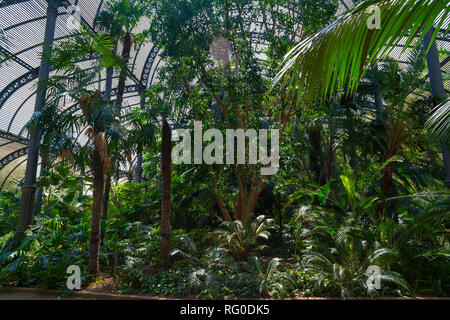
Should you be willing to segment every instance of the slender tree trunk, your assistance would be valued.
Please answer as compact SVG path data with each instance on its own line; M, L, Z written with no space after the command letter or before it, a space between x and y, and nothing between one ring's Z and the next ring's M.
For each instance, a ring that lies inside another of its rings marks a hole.
M376 120L377 122L381 122L383 121L384 107L382 94L380 89L378 88L377 88L374 94L375 105L376 109ZM378 64L375 63L372 68L375 72L379 70L378 68Z
M135 173L136 177L136 183L142 183L142 179L143 169L142 165L143 159L143 147L142 142L139 142L137 149L137 154L138 152L136 163Z
M120 72L118 85L117 100L117 106L121 108L122 105L125 88L127 76L127 68L125 65L121 70ZM126 33L124 39L124 41L122 53L122 57L126 64L128 64L130 56L131 48L131 35L130 33Z
M89 260L88 269L90 274L95 274L99 272L99 261L98 261L100 241L102 208L102 204L104 188L104 167L99 148L96 146L93 152L92 164L93 176L93 201L92 208L91 227L89 245Z
M170 263L169 255L170 241L170 224L171 202L171 191L172 169L172 163L171 154L172 150L171 131L166 119L164 117L162 132L162 155L161 164L162 186L162 197L161 220L161 253L164 267L167 268Z
M108 215L107 213L108 209L109 200L111 185L111 173L109 172L106 177L105 184L105 191L103 196L102 217L102 222L106 222ZM108 67L107 70L106 82L105 91L105 99L110 102L112 93L112 83L114 71L114 67ZM102 227L101 232L101 243L103 243L105 236L105 231ZM117 43L114 46L113 54L115 55ZM123 98L123 91L121 95Z
M352 101L350 96L345 104L346 112L346 118L348 138L348 150L350 158L349 165L357 175L358 164L358 160L356 148L357 146L356 136L357 134L355 128L355 121L354 116L351 109L352 107Z
M266 182L260 182L260 183L255 186L254 186L252 190L250 190L246 203L245 208L244 215L241 219L245 225L245 223L248 215L252 213L254 213L255 207L256 209L257 202L260 196L267 184Z
M30 136L28 148L28 156L24 181L22 188L22 194L18 220L17 225L15 238L20 242L25 238L25 233L32 221L34 204L35 199L37 166L38 165L40 133L38 128L29 128L28 131ZM58 14L58 1L54 0L49 0L47 9L45 33L43 43L43 56L47 56L51 54L55 33L55 27ZM46 98L47 88L44 80L48 79L51 68L48 59L42 59L39 71L39 78L34 111L38 112L44 107Z
M40 214L42 209L42 205L43 189L42 187L38 187L37 190L36 194L36 198L33 211L33 215L35 216ZM46 169L47 163L47 157L42 154L41 155L41 159L40 177L42 177Z
M336 162L336 158L334 144L334 137L332 132L330 132L329 144L327 154L325 165L325 183L327 183L335 176L336 168L335 169Z
M108 174L104 180L105 188L103 195L101 213L101 221L106 221L108 216L108 210L109 198L111 187L111 174ZM122 106L126 83L127 75L127 67L124 66L121 70L119 77L119 81L117 89L117 105L120 111ZM124 44L122 52L122 57L128 65L131 49L131 34L126 32L124 39ZM106 99L110 101L111 95L111 83L107 82L106 95ZM112 79L113 69L111 68L107 69L108 79ZM105 230L101 230L100 241L103 242L105 235Z
M319 127L313 127L308 130L308 135L310 147L309 154L309 165L311 169L315 176L315 182L319 184L324 184L324 177L322 174L322 167L323 169L322 160L322 149L321 136L321 132Z
M427 62L429 73L433 99L436 105L442 102L446 97L446 93L444 85L439 57L437 47L435 41L431 46L431 47L427 55ZM445 170L445 175L444 182L447 187L450 188L450 150L447 144L447 141L441 141L441 145L444 164ZM425 48L428 48L430 44L434 30L432 27L427 33L424 39L424 44Z
M136 183L142 183L143 168L142 163L143 165L143 150L144 146L142 141L139 141L137 146L137 150L136 167L135 169ZM141 110L145 110L146 97L145 92L144 90L140 92L141 97L140 98L140 106Z
M108 213L107 215L109 204L110 195L111 187L111 182L112 176L111 178L111 173L106 174L104 193L102 203L102 214L101 218L102 222L106 222L108 218ZM101 242L103 243L105 236L105 229L101 227Z

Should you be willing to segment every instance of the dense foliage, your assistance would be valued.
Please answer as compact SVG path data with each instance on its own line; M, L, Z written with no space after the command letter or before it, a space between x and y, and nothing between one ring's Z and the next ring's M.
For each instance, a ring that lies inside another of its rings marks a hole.
M410 53L407 68L388 58L366 72L350 94L327 86L328 100L313 99L302 101L291 88L273 84L284 56L298 42L314 34L334 20L339 1L325 0L297 0L291 1L139 0L132 14L129 0L113 1L101 15L100 31L96 34L82 28L70 39L59 43L52 56L53 67L62 73L48 79L49 105L29 122L43 129L42 141L46 164L38 183L41 202L25 239L18 244L14 234L20 200L14 193L0 192L0 284L60 289L66 293L67 266L81 266L83 287L96 282L99 274L115 280L114 292L121 294L136 292L153 295L206 298L323 296L349 298L359 296L446 296L450 295L449 192L443 185L444 167L438 141L424 129L426 117L435 107L435 101L429 97L430 85L427 75L426 49L419 46ZM172 129L192 129L195 121L202 121L204 129L280 129L280 165L276 176L261 175L261 165L237 164L172 164L170 157L161 157L171 145L165 128L170 123ZM139 44L149 40L162 50L159 84L149 88L145 94L145 105L120 118L123 96L112 101L90 86L105 69L115 69L123 80L127 75L129 51L118 52L117 44ZM59 106L59 98L66 92L83 107L80 113L68 116ZM372 266L379 267L382 287L378 291L367 283ZM83 58L89 52L98 57L88 70L69 60ZM143 156L143 180L137 181L132 155ZM79 130L80 124L88 128L88 143L82 143L69 133ZM149 29L134 35L138 20L150 16ZM129 182L118 183L126 167ZM256 40L253 21L261 17ZM376 104L377 96L382 98L381 106Z

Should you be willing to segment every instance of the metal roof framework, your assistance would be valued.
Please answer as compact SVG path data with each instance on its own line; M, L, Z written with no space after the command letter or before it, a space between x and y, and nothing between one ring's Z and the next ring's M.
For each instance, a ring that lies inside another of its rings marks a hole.
M6 181L20 165L26 162L28 138L28 133L25 127L33 115L42 48L44 38L47 4L46 0L9 0L0 2L0 27L8 40L8 48L0 47L2 51L10 57L7 63L2 65L0 81L0 170L9 170L0 185L4 186ZM124 97L124 111L140 106L140 92L157 81L157 70L160 63L159 54L159 49L151 44L147 43L135 48L133 46L130 61L130 68L133 72L133 76L127 79ZM68 0L66 6L78 6L81 14L81 23L90 29L95 30L94 20L107 1L101 0ZM65 6L58 9L55 33L55 45L71 36L72 30L68 24L72 13ZM112 97L116 96L119 73L115 71L113 79ZM80 108L77 103L67 104L66 112L76 113ZM143 19L135 31L139 32L149 27L148 19ZM103 92L106 84L106 74L99 82ZM87 61L95 57L86 57ZM121 43L117 50L121 51Z
M0 27L11 45L0 49L10 57L9 61L1 67L0 76L0 170L9 170L3 181L0 181L0 190L15 170L26 161L28 136L25 126L33 115L42 46L44 38L47 3L46 0L12 0L0 1ZM125 109L130 110L140 105L140 92L158 81L157 71L161 61L158 48L148 42L136 48L132 48L130 68L134 71L131 79L127 79L124 99ZM68 0L66 4L80 7L82 24L95 31L94 21L106 2L105 0ZM445 37L445 31L441 30L436 41L438 48L447 52L447 56L442 59L441 66L447 92L450 92L450 59L448 55L450 48L450 32ZM59 7L55 33L55 44L69 37L72 31L67 23L72 13L64 7ZM404 64L408 63L406 58L412 50L408 48L404 55L400 56L403 47L399 46L393 50L391 57ZM352 0L340 0L339 14L353 6ZM112 96L117 95L118 72L113 75L113 85ZM140 22L137 33L149 27L149 22L146 17ZM67 104L67 112L76 112L80 109L76 104ZM105 89L106 79L102 78L99 85ZM252 38L259 39L256 34Z

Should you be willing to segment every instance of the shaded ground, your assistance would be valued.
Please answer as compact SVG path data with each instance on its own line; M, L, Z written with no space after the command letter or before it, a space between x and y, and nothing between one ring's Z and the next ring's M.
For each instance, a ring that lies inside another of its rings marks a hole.
M69 297L59 297L60 292L56 290L41 290L26 288L0 287L0 300L171 300L171 298L163 297L158 297L146 295L116 295L110 292L111 287L111 283L106 282L106 286L102 286L101 282L95 283L97 284L76 293ZM195 298L188 298L186 300L191 300ZM105 291L101 289L107 287Z
M60 299L56 296L42 293L32 292L19 291L9 290L0 289L0 300L58 300Z
M90 291L84 290L73 295L73 296L65 298L59 296L59 291L53 290L40 290L25 288L20 288L0 287L0 300L170 300L173 298L151 296L147 295L116 295L108 292ZM414 298L377 298L380 300L450 300L450 298L420 297ZM338 298L326 298L299 297L295 298L285 299L287 300L341 300ZM175 300L198 300L194 297L188 297ZM239 300L260 300L258 299L236 299ZM364 298L357 298L354 300L368 300ZM91 288L99 290L101 286L96 287L98 288ZM107 286L111 285L109 282Z

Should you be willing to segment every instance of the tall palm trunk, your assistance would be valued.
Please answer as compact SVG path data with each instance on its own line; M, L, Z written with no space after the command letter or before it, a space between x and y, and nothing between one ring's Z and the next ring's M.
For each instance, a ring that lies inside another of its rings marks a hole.
M171 154L172 150L171 131L166 119L163 119L162 136L162 153L161 164L162 186L162 197L161 220L161 253L164 267L167 268L170 262L169 256L170 240L170 224L171 202L171 191L172 169L172 163Z
M429 51L427 55L427 63L429 74L432 92L432 98L436 105L440 104L447 96L443 80L441 68L437 47L435 42L432 43ZM444 163L445 175L444 182L446 187L450 188L450 159L449 148L446 141L441 141L441 146L443 159ZM430 29L427 33L424 40L424 45L426 49L430 44L434 30Z
M122 67L120 72L118 85L117 100L117 106L120 107L122 106L124 92L125 90L126 81L127 77L127 66L125 66L123 67ZM124 62L127 65L129 61L131 49L131 35L128 31L124 37L122 55Z
M111 174L107 174L105 182L105 186L104 197L102 201L102 212L101 217L102 221L107 221L108 217L108 210L109 196L112 184L111 179L112 179ZM117 90L117 104L119 111L122 106L126 83L127 75L127 67L125 66L121 69ZM130 57L131 47L131 34L126 32L124 39L124 44L122 52L122 57L127 65ZM104 230L101 234L101 241L105 240L104 239L105 233Z
M309 129L307 133L308 135L310 148L309 153L309 159L311 171L315 174L315 182L320 184L324 184L324 178L322 174L323 167L322 162L322 150L321 131L319 127L316 126Z
M102 204L104 188L104 165L100 149L96 142L93 152L92 162L93 180L93 198L91 222L91 227L89 243L89 258L88 269L90 274L95 274L99 272L99 265L98 258L99 254L100 238L101 228Z
M110 195L111 187L111 181L112 177L110 172L109 171L106 175L104 192L103 196L102 205L102 211L101 220L104 222L108 221L107 220L107 215L109 204ZM101 242L103 243L105 236L105 231L102 227L101 232Z

